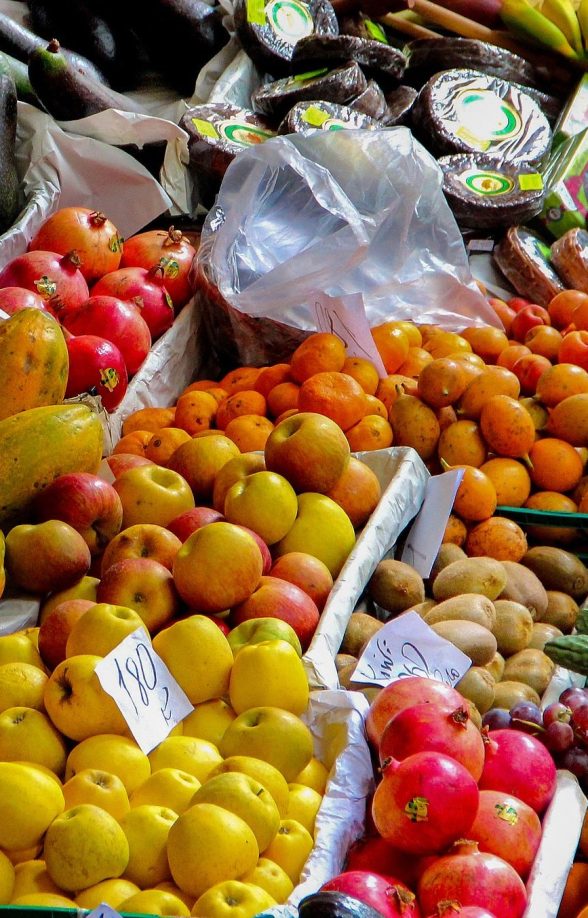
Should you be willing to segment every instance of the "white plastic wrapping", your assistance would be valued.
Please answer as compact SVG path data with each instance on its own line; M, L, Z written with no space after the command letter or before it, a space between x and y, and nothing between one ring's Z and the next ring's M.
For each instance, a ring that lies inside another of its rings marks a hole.
M423 501L429 473L416 451L408 447L393 447L354 454L376 473L382 488L382 496L335 582L310 645L303 658L309 682L312 687L334 689L338 688L338 680L334 659L342 640L347 624L368 581L380 560L390 552L402 531L418 512Z

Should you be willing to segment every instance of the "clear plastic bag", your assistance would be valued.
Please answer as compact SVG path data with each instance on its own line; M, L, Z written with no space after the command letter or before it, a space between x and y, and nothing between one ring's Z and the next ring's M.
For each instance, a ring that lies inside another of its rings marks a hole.
M258 364L283 360L313 327L309 304L317 293L339 296L362 293L370 326L394 319L410 319L455 330L471 324L501 325L472 278L462 238L441 190L442 174L433 157L413 137L409 130L401 127L377 131L317 131L313 136L287 135L242 151L228 168L215 203L204 224L197 267L201 306L214 357L222 365L236 362Z

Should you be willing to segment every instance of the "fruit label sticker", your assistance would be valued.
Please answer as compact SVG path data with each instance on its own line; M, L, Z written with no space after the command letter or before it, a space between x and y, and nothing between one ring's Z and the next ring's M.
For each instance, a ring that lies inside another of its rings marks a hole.
M495 804L496 816L513 826L517 824L519 818L516 809L512 806L506 803L499 804Z
M510 142L520 135L523 126L520 113L507 101L488 89L468 88L457 93L453 104L456 122L446 122L447 127L472 147L479 150L487 150L493 145L499 146L505 142Z
M325 122L329 120L329 114L319 107L317 106L309 106L304 112L301 119L313 127L321 127Z
M102 687L115 701L142 751L148 753L167 737L172 728L193 710L193 706L164 663L152 648L150 637L144 628L138 628L117 645L96 667L95 671Z
M117 235L113 235L108 242L108 246L109 250L113 253L117 253L122 251L124 239Z
M176 259L165 257L161 257L159 264L163 271L163 275L172 279L178 278L179 272L179 265Z
M46 275L44 275L40 278L33 281L38 293L45 299L48 299L56 295L57 291L57 283L51 279Z
M438 680L452 687L456 685L471 666L471 660L452 643L440 637L428 626L417 612L407 611L383 626L370 640L360 658L352 677L354 681L378 685L383 687L396 680L410 676L416 676Z
M214 125L211 123L205 120L193 117L192 122L197 131L203 136L213 139L218 139L219 135Z
M314 22L308 6L299 0L271 0L265 11L265 16L270 26L277 36L289 44L294 44L301 39L312 34L314 30Z
M227 119L217 124L218 136L222 139L240 147L248 147L262 143L275 136L275 133L238 119Z
M385 378L387 374L381 358L373 340L366 315L362 294L357 294L335 298L322 294L317 294L314 298L311 308L311 312L315 321L317 331L328 332L336 335L344 341L349 356L361 357L373 362L381 378Z
M486 170L474 169L469 169L460 174L460 179L469 191L477 195L484 196L495 196L508 193L514 189L515 185L514 180L507 176L498 172Z
M246 11L247 21L250 23L263 26L266 24L265 5L264 0L247 0L246 7Z
M115 368L104 368L100 370L100 382L109 392L113 392L119 383L119 375Z
M405 806L404 811L412 823L413 822L423 822L428 820L428 800L424 797L417 796L408 801Z
M519 175L518 180L519 187L521 191L534 190L542 190L544 186L542 175L538 173L529 173L525 174Z
M444 533L458 488L464 473L464 469L457 469L430 477L427 483L424 500L406 539L401 560L413 566L423 578L428 577L442 542Z

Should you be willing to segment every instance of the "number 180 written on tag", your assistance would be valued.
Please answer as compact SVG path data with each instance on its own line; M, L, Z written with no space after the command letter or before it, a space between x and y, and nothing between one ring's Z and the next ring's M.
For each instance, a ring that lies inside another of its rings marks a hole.
M103 688L115 701L141 749L147 754L168 735L172 728L193 710L192 705L159 656L153 650L149 636L143 628L139 628L118 644L96 667L96 674Z

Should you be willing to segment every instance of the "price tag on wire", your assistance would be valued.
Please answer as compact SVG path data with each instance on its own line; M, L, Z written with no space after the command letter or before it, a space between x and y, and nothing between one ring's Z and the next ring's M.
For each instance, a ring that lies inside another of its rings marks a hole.
M349 295L344 297L331 297L324 294L316 294L311 305L311 311L316 323L316 327L319 332L329 332L338 336L345 344L348 356L362 357L373 362L381 378L385 378L387 374L381 358L372 336L366 314L362 294Z
M153 649L149 636L144 628L138 628L118 644L96 667L95 671L102 687L115 701L142 751L148 753L167 737L172 728L193 710L193 706L162 660Z

